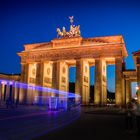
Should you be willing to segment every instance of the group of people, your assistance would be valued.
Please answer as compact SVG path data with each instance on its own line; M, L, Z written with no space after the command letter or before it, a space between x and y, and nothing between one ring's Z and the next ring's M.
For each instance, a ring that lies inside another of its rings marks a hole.
M10 98L10 97L6 99L6 106L7 108L11 107L12 108L16 107L17 109L19 102L17 98L15 102Z
M138 104L135 100L133 100L127 104L126 108L126 112L125 115L126 113L125 119L126 117L125 121L126 119L126 129L130 131L134 130L135 127L139 132L139 126L140 128L139 124L138 119L140 116L139 117L140 109L140 108Z

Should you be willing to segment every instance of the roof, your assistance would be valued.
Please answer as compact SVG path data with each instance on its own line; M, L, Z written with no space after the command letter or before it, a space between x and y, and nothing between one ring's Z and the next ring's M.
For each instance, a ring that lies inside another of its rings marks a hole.
M135 56L140 56L140 50L134 52L132 52L132 55Z

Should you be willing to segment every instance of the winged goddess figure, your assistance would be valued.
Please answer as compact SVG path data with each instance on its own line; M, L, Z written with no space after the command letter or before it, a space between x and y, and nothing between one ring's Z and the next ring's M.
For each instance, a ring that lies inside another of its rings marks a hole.
M70 22L72 26L74 22L74 19L73 21L74 16L69 16Z

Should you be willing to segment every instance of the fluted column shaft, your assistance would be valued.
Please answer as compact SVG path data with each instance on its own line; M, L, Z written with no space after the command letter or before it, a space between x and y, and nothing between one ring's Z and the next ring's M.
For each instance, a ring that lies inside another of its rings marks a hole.
M115 92L116 90L115 97L117 107L118 106L120 106L124 103L122 103L123 101L122 97L123 99L122 94L122 58L115 58Z
M90 94L89 92L90 88L90 84L89 86L90 82L89 69L89 64L87 60L85 59L79 59L77 60L76 61L76 79L75 92L76 94L80 94L82 98L82 104L87 105L89 104L89 100Z
M96 59L95 62L95 79L94 84L95 82L94 87L94 104L97 105L105 105L107 101L107 91L106 76L106 62L102 59Z

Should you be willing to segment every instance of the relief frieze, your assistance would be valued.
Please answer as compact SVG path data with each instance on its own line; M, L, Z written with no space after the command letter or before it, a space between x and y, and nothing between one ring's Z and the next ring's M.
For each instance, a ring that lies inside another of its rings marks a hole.
M44 83L47 83L51 84L52 83L52 79L48 77L44 77Z
M103 76L103 81L106 82L106 76Z
M35 78L30 77L29 79L29 83L31 83L35 84L36 81Z
M86 76L84 76L84 82L88 83L88 77Z
M61 81L63 82L61 83L66 83L66 78L64 77L62 77Z

